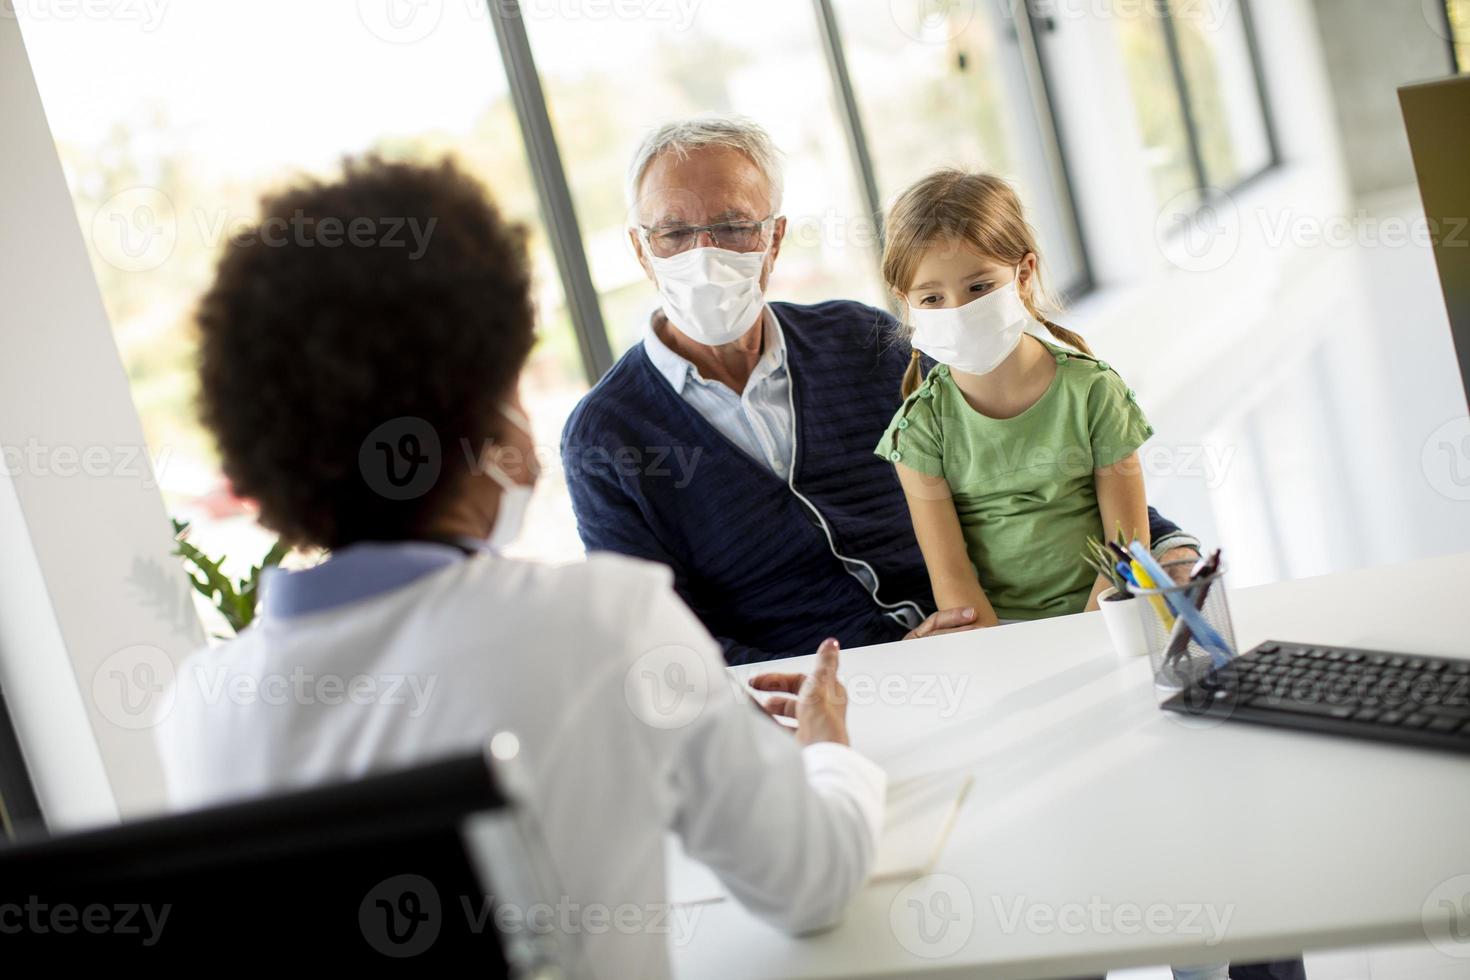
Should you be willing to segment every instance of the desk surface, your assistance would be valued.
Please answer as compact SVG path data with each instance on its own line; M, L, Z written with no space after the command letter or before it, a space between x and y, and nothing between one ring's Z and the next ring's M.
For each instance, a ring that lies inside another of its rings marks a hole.
M1121 661L1113 654L1099 613L844 652L853 742L899 779L935 770L969 770L976 780L932 874L914 883L871 884L858 896L840 928L798 941L771 930L730 901L701 908L691 941L672 950L680 978L943 976L1029 978L1090 975L1125 966L1258 959L1307 950L1425 938L1426 914L1438 929L1451 915L1439 899L1470 896L1470 868L1470 757L1257 727L1187 720L1158 710L1146 659ZM1229 598L1242 650L1270 638L1470 658L1470 554L1236 591Z

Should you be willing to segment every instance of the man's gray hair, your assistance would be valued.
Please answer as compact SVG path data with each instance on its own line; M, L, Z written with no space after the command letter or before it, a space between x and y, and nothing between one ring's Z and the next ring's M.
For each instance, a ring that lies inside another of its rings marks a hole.
M748 156L767 180L771 193L771 209L773 214L780 210L784 187L780 153L764 128L746 117L730 114L710 114L667 122L648 134L639 146L628 169L625 189L630 212L636 211L642 179L653 161L666 152L676 153L683 160L694 150L715 146L736 150Z

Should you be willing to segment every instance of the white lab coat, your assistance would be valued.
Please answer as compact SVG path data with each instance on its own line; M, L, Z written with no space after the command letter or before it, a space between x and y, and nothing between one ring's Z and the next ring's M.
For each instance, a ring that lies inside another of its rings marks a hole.
M733 895L758 915L789 931L806 931L834 923L870 868L883 813L883 772L850 748L826 743L804 749L729 684L718 646L672 590L667 568L617 556L595 555L584 563L554 567L483 555L461 561L387 593L306 615L262 618L231 643L195 654L181 667L158 734L170 799L177 807L189 807L408 765L481 745L495 731L515 732L532 786L528 805L536 816L567 900L581 908L601 905L612 915L658 909L666 901L664 835L674 830L690 855L709 864ZM638 931L577 929L591 971L602 978L668 976L667 937L650 916Z

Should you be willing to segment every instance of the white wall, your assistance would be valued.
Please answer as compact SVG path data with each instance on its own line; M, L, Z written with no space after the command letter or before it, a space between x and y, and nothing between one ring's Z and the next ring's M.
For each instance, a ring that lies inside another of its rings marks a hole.
M179 657L204 642L182 570L172 554L171 534L143 435L14 17L0 16L0 258L0 449L0 675L46 818L53 827L71 827L149 812L162 804L162 781L148 718L165 707L158 696Z
M1423 3L1387 0L1314 0L1320 15L1325 58L1337 96L1335 110L1347 150L1346 158L1354 189L1360 193L1392 190L1414 182L1415 174L1396 92L1403 85L1453 74L1455 69L1444 23L1434 5L1444 0L1427 0Z

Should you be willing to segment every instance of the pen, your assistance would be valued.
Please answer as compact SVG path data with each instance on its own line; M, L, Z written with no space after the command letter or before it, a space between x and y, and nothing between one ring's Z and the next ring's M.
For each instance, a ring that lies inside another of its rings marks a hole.
M1144 590L1157 590L1158 587L1150 574L1139 561L1135 560L1131 562L1132 577L1136 584ZM1155 609L1165 630L1171 630L1174 624L1174 616L1170 614L1168 606L1158 593L1147 596Z
M1125 581L1137 588L1138 584L1132 572L1130 563L1121 561L1116 564L1115 568Z
M1221 553L1217 548L1209 557L1200 559L1191 572L1191 584L1203 579L1207 580L1193 590L1192 600L1195 608L1202 611L1214 582L1213 577L1218 573ZM1166 646L1163 661L1166 668L1172 667L1175 662L1187 656L1187 652L1192 633L1186 621L1182 618L1177 621ZM1218 665L1218 660L1212 654L1212 661Z

